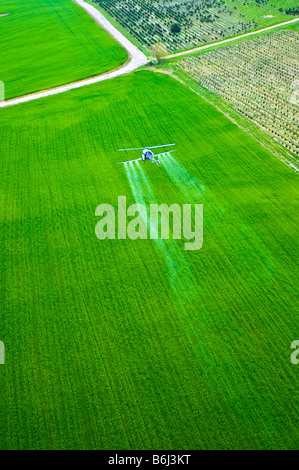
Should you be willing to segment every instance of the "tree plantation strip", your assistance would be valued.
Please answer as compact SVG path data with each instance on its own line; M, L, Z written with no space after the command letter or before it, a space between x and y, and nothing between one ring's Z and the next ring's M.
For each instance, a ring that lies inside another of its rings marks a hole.
M189 57L179 62L179 66L194 76L200 85L221 96L243 115L273 135L273 139L298 156L299 152L298 133L299 76L299 67L297 58L299 46L299 34L291 31L280 31L239 44L212 51L196 56Z
M124 28L143 45L149 46L160 41L169 52L195 47L199 45L220 40L224 38L242 34L253 30L286 21L293 17L279 10L280 1L276 0L269 1L243 0L154 0L149 1L143 0L92 0L105 10Z
M88 85L120 76L131 72L142 65L146 64L147 60L146 56L120 32L94 7L83 0L74 0L74 3L76 3L86 11L93 19L97 23L104 29L129 53L129 60L119 67L109 72L98 75L75 82L70 83L61 86L36 93L18 97L7 101L0 101L0 107L6 107L31 101L41 98L58 94L74 89L80 88ZM124 50L120 48L120 51L126 54ZM108 39L112 39L108 35ZM119 48L118 43L117 46Z
M0 79L5 85L5 96L6 100L58 86L101 74L118 68L128 60L127 52L79 6L70 0L27 0L23 2L19 0L5 0L4 5L0 5L0 13L11 12L11 14L0 19Z
M0 110L1 143L1 268L5 281L1 283L1 322L0 339L5 345L5 364L1 366L1 448L6 449L153 449L218 449L298 448L298 412L294 395L298 381L298 372L290 360L290 345L298 334L298 276L294 253L298 237L296 196L298 192L298 176L209 103L169 76L143 71L43 100ZM118 195L126 195L127 203L204 204L204 241L200 251L186 251L181 239L133 240L98 240L95 235L95 208L101 203L117 204ZM175 137L177 152L161 161L161 168L148 162L120 166L118 148L144 146L144 140L155 143L170 142Z

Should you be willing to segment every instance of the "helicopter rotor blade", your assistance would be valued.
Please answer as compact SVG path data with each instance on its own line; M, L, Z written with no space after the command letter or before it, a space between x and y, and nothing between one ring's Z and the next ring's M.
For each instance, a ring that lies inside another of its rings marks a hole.
M151 149L165 147L172 146L176 145L173 143L171 144L161 145L157 146L147 147L138 148L124 149L119 149L119 151L126 151L139 150L143 150L147 148L147 149Z

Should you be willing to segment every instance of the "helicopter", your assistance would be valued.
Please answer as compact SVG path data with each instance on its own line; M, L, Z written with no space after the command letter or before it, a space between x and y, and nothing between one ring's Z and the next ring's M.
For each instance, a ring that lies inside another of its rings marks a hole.
M154 155L151 149L173 146L175 145L173 142L172 144L168 144L156 146L148 147L137 148L125 149L119 149L119 151L131 151L142 150L142 156L136 159L130 160L128 161L118 162L118 164L124 164L141 160L145 163L146 160L149 160L158 165L159 165L160 162L158 157L158 159L154 158L157 157L163 156L163 154L165 153L161 153ZM176 151L174 150L170 150L172 151L164 152L166 153L170 153Z

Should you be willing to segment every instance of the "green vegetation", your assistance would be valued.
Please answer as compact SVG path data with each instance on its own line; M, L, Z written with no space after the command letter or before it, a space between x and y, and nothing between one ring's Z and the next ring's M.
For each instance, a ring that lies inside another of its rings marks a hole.
M229 102L225 97L200 84L196 77L196 73L192 75L181 67L184 58L191 62L196 63L201 56L208 57L212 52L218 51L221 55L226 51L239 46L240 51L250 51L250 45L255 42L265 44L266 49L265 54L269 53L267 46L270 37L276 38L288 36L292 38L298 37L299 31L299 27L298 22L290 25L279 26L271 31L258 32L248 37L238 38L229 44L221 44L209 47L209 49L196 50L191 53L182 55L168 59L164 59L160 65L156 66L156 70L164 72L173 75L185 84L191 89L202 96L228 116L235 122L264 145L274 154L283 161L288 164L295 164L298 168L298 161L294 162L295 153L289 150L290 142L293 150L297 151L297 135L293 136L289 139L289 143L284 141L286 135L282 135L282 139L273 140L273 133L269 132L270 128L262 127L238 111L233 105L233 101ZM290 90L290 97L297 99L298 94L297 87L297 78L293 83L289 78L286 70L286 60L292 68L297 66L296 53L292 41L290 43L286 42L279 42L275 51L277 70L273 71L276 77L276 72L282 74L286 72L289 89L284 84L278 92L287 96L287 91ZM273 67L273 60L264 61L262 56L261 60L253 71L256 76L265 69ZM244 67L251 67L252 56ZM293 60L287 55L290 47ZM229 70L223 69L224 74L228 76ZM236 56L237 66L241 59ZM257 57L253 60L257 61Z
M220 0L153 0L149 1L143 0L92 0L98 5L105 10L124 28L143 45L149 46L156 42L160 42L171 52L187 49L233 36L286 21L291 18L281 10L281 0ZM290 9L295 6L297 0L284 0L284 7ZM292 9L293 15L296 16L296 10Z
M100 7L98 3L96 3L92 0L85 0L87 4L88 3L101 12L104 17L113 25L128 39L140 49L147 56L149 56L149 49L145 46L140 43L136 38L129 33L127 29L126 29L117 22L107 11Z
M207 52L207 49L200 49L194 48L191 53L190 50L186 51L181 51L179 56L171 57L173 58L163 59L168 63L177 63L183 57L189 57L193 55L198 55ZM262 37L269 34L269 30L263 31L259 30L255 32L251 32L250 36L246 36L244 35L240 37L235 37L233 41L229 44L240 44L256 38ZM294 31L299 33L299 22L297 23L275 26L270 32L287 31ZM208 49L209 51L221 49L229 43L222 43L226 40L224 39L214 44L213 42L206 44L210 47ZM230 39L229 37L225 39Z
M285 10L285 13L288 15L296 16L299 15L299 7L295 8L290 8ZM279 11L283 12L284 11L281 7L279 10Z
M178 66L189 72L203 87L216 94L221 96L243 115L257 124L267 132L272 133L272 138L299 157L298 126L297 116L299 99L298 62L299 34L291 31L281 31L272 33L235 45L228 45L219 49L195 56L188 57L179 62Z
M0 367L1 380L0 435L1 448L48 448L181 449L204 448L295 448L298 444L297 408L298 372L290 360L290 345L298 333L298 299L296 266L294 260L297 243L297 175L203 99L169 77L149 72L140 72L129 76L30 103L0 110L2 172L1 177L1 314L0 333L6 347L6 365ZM127 202L204 203L204 243L201 251L184 252L182 241L120 240L97 240L94 231L97 219L94 215L96 206L106 202L116 206L118 195L127 195ZM132 166L131 170L116 164L120 159L117 148L165 143L176 140L177 152L164 160L162 168L149 164Z
M22 2L15 0L2 0L0 14L8 12L12 14L0 18L0 79L5 83L6 91L6 99L49 88L99 74L117 67L127 60L127 54L115 40L95 23L83 9L69 0L29 0Z

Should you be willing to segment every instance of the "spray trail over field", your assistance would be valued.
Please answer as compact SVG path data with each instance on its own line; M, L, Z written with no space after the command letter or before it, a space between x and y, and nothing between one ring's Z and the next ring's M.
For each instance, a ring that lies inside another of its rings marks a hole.
M171 288L182 297L185 290L185 286L192 280L191 270L187 256L183 249L180 241L168 240L158 238L153 240L159 251L163 255L169 276ZM135 201L144 205L149 209L149 204L158 204L152 187L149 178L139 162L134 162L125 165L126 173ZM147 215L149 218L149 210Z
M125 168L128 180L136 203L140 203L146 205L144 198L144 193L143 189L141 185L141 178L138 176L136 167L135 162L130 162L126 164L125 163Z

